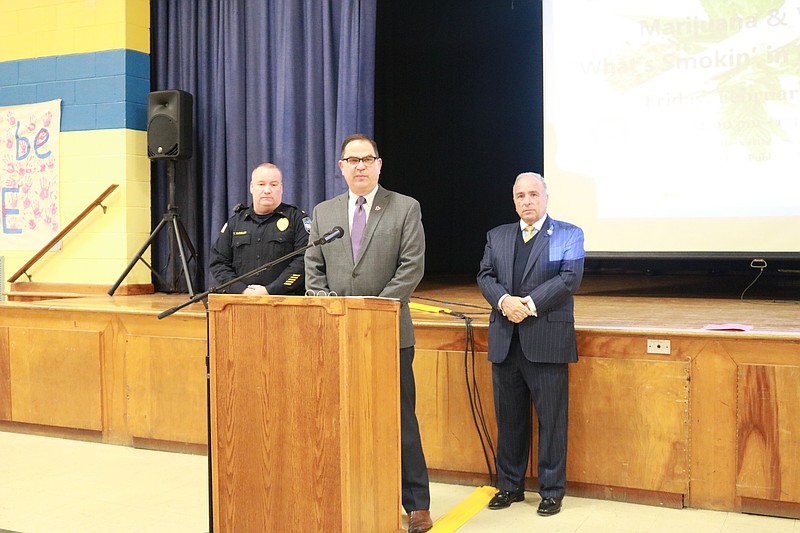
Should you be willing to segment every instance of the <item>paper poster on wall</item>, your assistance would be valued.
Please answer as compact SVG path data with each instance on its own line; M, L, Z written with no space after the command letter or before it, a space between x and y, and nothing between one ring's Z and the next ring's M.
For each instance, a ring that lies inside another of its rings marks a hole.
M0 204L1 208L0 250L38 250L48 243L60 230L59 215L59 140L61 99L34 104L0 107Z

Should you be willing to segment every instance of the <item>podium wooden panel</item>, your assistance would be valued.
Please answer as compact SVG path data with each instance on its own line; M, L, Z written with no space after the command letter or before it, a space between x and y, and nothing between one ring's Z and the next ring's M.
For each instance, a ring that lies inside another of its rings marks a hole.
M209 295L212 488L214 532L283 532L288 531L401 532L399 373L399 304L393 301L371 298L242 296L244 295Z

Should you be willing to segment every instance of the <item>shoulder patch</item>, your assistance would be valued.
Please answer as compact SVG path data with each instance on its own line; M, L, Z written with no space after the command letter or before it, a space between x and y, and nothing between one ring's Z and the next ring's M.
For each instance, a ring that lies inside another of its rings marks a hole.
M310 234L311 225L312 221L310 217L306 216L302 219L302 220L305 230Z

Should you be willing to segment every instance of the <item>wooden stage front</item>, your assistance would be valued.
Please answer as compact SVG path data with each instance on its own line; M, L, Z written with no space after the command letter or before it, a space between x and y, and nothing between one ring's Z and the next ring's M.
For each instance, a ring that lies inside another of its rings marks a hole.
M800 401L800 307L796 302L579 295L575 301L580 361L570 367L568 494L670 506L742 511L800 518L800 418L795 413ZM206 353L206 320L203 306L196 303L161 321L155 315L188 299L185 295L95 296L0 304L0 429L58 435L117 444L204 453L207 445ZM473 369L473 352L465 353L467 319L439 313L415 311L417 408L429 469L434 480L482 484L488 481L486 460L474 425L464 371ZM446 308L469 315L473 333L475 380L489 433L495 438L490 365L486 359L488 307L473 283L457 285L428 283L416 292L414 302ZM752 331L704 331L704 325L732 323L752 325ZM648 340L663 347L669 341L669 354L648 353ZM535 468L529 468L529 487L535 488ZM535 431L532 446L535 464Z

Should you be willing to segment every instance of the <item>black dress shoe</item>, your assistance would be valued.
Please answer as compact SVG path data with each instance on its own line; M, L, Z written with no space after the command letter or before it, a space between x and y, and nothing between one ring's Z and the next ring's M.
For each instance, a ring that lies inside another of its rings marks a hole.
M561 508L561 499L551 498L544 498L540 503L538 508L537 513L542 516L547 516L554 515L560 512Z
M524 491L516 492L501 490L498 491L488 504L488 508L494 510L507 508L514 502L524 501Z

